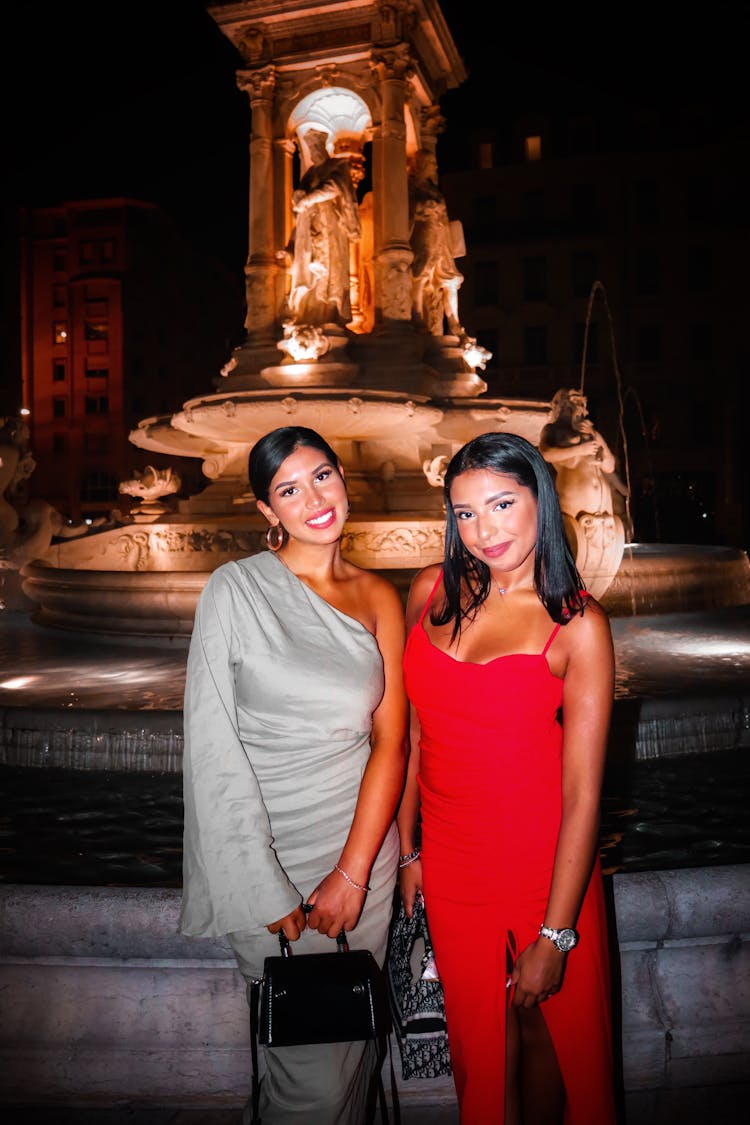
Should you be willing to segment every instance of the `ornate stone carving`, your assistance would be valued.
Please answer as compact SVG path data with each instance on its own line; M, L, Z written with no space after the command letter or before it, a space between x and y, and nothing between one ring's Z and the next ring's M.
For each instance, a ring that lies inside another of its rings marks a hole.
M148 466L141 472L136 472L132 479L120 482L118 492L133 496L145 501L153 501L161 497L177 492L181 486L181 478L170 466L165 469L157 469L152 466Z
M237 86L242 91L248 94L251 104L258 100L270 101L273 97L276 84L276 72L274 67L269 65L261 69L241 71L237 71L236 78Z
M279 350L286 352L289 357L296 362L308 361L316 361L329 350L330 342L327 336L319 327L305 324L296 324L292 321L286 321L283 326L284 335L282 340L277 343Z
M384 316L390 319L407 321L410 319L412 303L411 296L412 281L409 267L413 256L410 250L395 248L390 248L382 251L378 259L381 272L382 299Z
M350 244L361 237L361 228L355 191L348 158L328 156L327 133L310 127L300 141L309 154L311 162L292 196L292 208L296 216L293 243L294 247L288 303L293 322L304 325L347 324L351 316L350 289Z
M375 566L379 556L388 558L401 557L405 560L411 560L427 552L441 555L443 547L443 533L440 525L424 528L404 525L383 531L373 530L361 530L345 531L342 540L342 550L345 555L354 554L371 558Z
M450 458L446 455L439 455L437 457L423 461L422 468L429 484L433 487L438 487L442 488L444 484L445 474Z
M553 397L549 422L542 428L538 449L555 470L555 483L571 546L575 553L577 566L593 596L601 597L614 577L621 562L625 538L622 520L614 511L613 490L624 496L626 490L615 471L615 459L604 438L596 430L588 415L586 397L579 391L560 388Z
M415 72L414 62L410 54L408 43L400 43L392 47L373 49L371 56L371 65L374 76L378 82L395 79L405 81L414 76Z
M141 500L140 505L130 513L134 522L151 522L167 511L166 506L159 502L160 498L177 492L181 486L181 477L170 467L160 470L148 465L142 473L136 472L134 478L120 482L118 489L120 493L133 496Z
M478 368L484 370L487 364L492 357L492 353L477 343L477 338L465 336L462 341L462 352L464 360L468 366L475 370Z
M412 295L414 320L419 327L433 335L443 336L446 321L450 333L461 338L465 336L458 314L458 292L464 277L456 267L455 258L464 252L462 232L449 220L445 199L438 187L436 157L430 149L419 149L411 160L409 184L410 236L413 253L412 274L413 278Z
M235 41L235 45L244 62L253 66L269 62L271 57L271 46L260 28L256 27L246 27Z

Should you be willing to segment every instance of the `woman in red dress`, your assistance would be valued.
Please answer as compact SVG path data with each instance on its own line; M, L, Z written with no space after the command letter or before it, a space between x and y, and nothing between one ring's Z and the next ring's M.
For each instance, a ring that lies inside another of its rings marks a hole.
M412 707L412 745L407 783L399 811L401 892L409 914L417 893L424 895L439 975L443 983L452 1065L463 1125L614 1125L608 944L598 845L599 805L614 687L614 658L609 621L598 603L586 594L565 536L551 472L536 447L517 435L489 432L470 441L452 458L445 475L446 527L444 564L425 568L413 580L407 610L406 684Z

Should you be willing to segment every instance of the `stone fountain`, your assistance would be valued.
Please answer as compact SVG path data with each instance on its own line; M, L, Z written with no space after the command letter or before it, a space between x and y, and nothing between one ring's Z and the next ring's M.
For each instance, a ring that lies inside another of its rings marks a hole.
M438 184L436 148L442 128L439 96L465 79L463 64L437 4L343 6L270 4L217 6L212 14L243 60L236 79L251 101L249 252L246 268L246 337L213 380L213 391L186 402L171 415L144 419L129 438L149 453L199 459L208 485L168 514L159 501L161 480L150 481L150 496L128 519L74 541L55 540L23 568L25 594L35 603L37 623L109 635L188 636L198 595L210 572L221 563L263 549L265 525L256 513L247 478L248 455L255 441L274 427L292 422L322 431L346 465L352 511L342 547L354 563L388 572L402 586L416 569L442 557L442 472L450 456L469 438L488 430L511 430L537 444L546 431L545 455L557 466L572 540L588 589L601 598L615 579L623 556L624 532L606 477L615 463L602 437L578 416L566 427L551 403L489 396L481 373L489 356L463 326L459 316L460 258L464 251L461 222L449 216ZM577 463L569 462L561 441L582 451ZM142 498L143 481L120 486Z

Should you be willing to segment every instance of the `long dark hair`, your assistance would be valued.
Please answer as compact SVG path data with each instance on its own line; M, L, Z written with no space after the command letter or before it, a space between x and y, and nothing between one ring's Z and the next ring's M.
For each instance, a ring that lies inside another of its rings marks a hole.
M462 622L473 617L488 595L491 587L490 567L466 550L461 540L457 521L450 500L450 487L459 475L470 470L485 470L509 475L532 492L537 502L537 539L534 564L534 583L538 597L554 621L563 623L585 606L584 586L566 536L558 497L549 467L535 446L517 434L491 431L474 438L457 451L448 465L444 480L446 523L443 576L445 598L442 606L432 611L430 620L437 625L453 623L452 640L460 633ZM468 601L462 605L462 583L468 594Z
M263 436L253 447L250 453L248 467L250 485L256 499L268 504L269 500L271 482L284 460L298 447L304 446L319 450L336 471L339 472L339 458L331 447L320 434L310 428L299 426L286 426L277 428Z

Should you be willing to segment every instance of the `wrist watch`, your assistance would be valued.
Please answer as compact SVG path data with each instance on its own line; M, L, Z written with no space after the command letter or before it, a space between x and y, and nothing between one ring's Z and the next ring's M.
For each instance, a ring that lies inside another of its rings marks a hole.
M579 936L577 932L571 928L564 928L558 929L549 927L544 924L540 926L539 935L545 937L551 941L560 952L567 952L571 950L578 944Z

